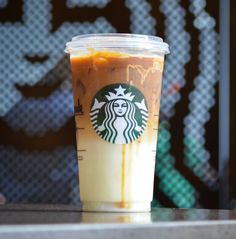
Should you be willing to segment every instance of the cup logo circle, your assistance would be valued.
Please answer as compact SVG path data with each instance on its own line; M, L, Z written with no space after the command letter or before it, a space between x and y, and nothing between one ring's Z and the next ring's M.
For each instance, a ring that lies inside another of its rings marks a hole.
M111 143L116 144L127 144L132 142L138 138L144 131L146 127L148 118L148 111L147 102L142 92L135 87L127 84L112 84L103 88L97 92L92 101L90 109L90 117L93 127L98 135L103 139Z

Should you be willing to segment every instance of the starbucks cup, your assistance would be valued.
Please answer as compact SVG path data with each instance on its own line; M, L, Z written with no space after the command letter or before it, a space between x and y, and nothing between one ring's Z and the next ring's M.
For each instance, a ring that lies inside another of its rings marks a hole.
M153 195L153 186L157 139L160 103L164 55L169 53L168 44L164 43L161 38L152 36L129 34L91 34L77 36L67 43L65 52L69 53L73 82L73 91L76 127L77 151L79 169L80 195L83 211L137 212L150 211L150 205Z

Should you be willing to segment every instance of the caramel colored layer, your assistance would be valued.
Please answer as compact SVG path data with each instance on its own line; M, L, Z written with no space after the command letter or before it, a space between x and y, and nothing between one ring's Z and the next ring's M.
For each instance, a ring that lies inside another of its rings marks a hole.
M114 52L95 52L92 50L87 56L71 56L71 66L73 78L73 91L75 107L80 113L76 112L77 142L77 146L79 162L80 184L81 201L108 201L117 202L120 208L126 207L127 203L137 200L144 201L151 200L152 196L153 179L159 114L161 87L161 82L163 66L163 58L143 56L134 56L126 54ZM141 91L147 100L148 112L148 119L146 128L143 133L138 139L127 145L119 145L110 143L101 138L94 130L89 116L92 101L97 92L104 87L111 84L129 84L134 86ZM138 184L138 189L135 185Z

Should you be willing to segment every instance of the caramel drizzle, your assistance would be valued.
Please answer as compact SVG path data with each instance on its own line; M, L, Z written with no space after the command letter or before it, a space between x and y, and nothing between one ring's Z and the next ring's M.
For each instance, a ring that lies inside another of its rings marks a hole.
M134 65L130 64L127 66L126 73L127 81L130 81L130 70L133 69L137 70L137 71L141 76L141 83L142 85L145 81L149 73L152 73L158 70L162 72L163 68L163 63L160 61L156 59L153 62L153 66L149 67L146 69L141 65Z

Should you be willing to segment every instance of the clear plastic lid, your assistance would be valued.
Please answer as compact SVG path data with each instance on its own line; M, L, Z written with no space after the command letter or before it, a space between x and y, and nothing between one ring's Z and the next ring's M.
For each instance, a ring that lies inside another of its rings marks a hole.
M149 50L149 51L156 52L163 54L169 54L169 46L167 43L163 42L162 38L154 36L145 35L137 34L112 33L107 34L93 34L81 35L73 37L71 41L66 44L65 52L70 54L76 51L81 50L94 48L95 49L121 49L119 50L126 49Z

